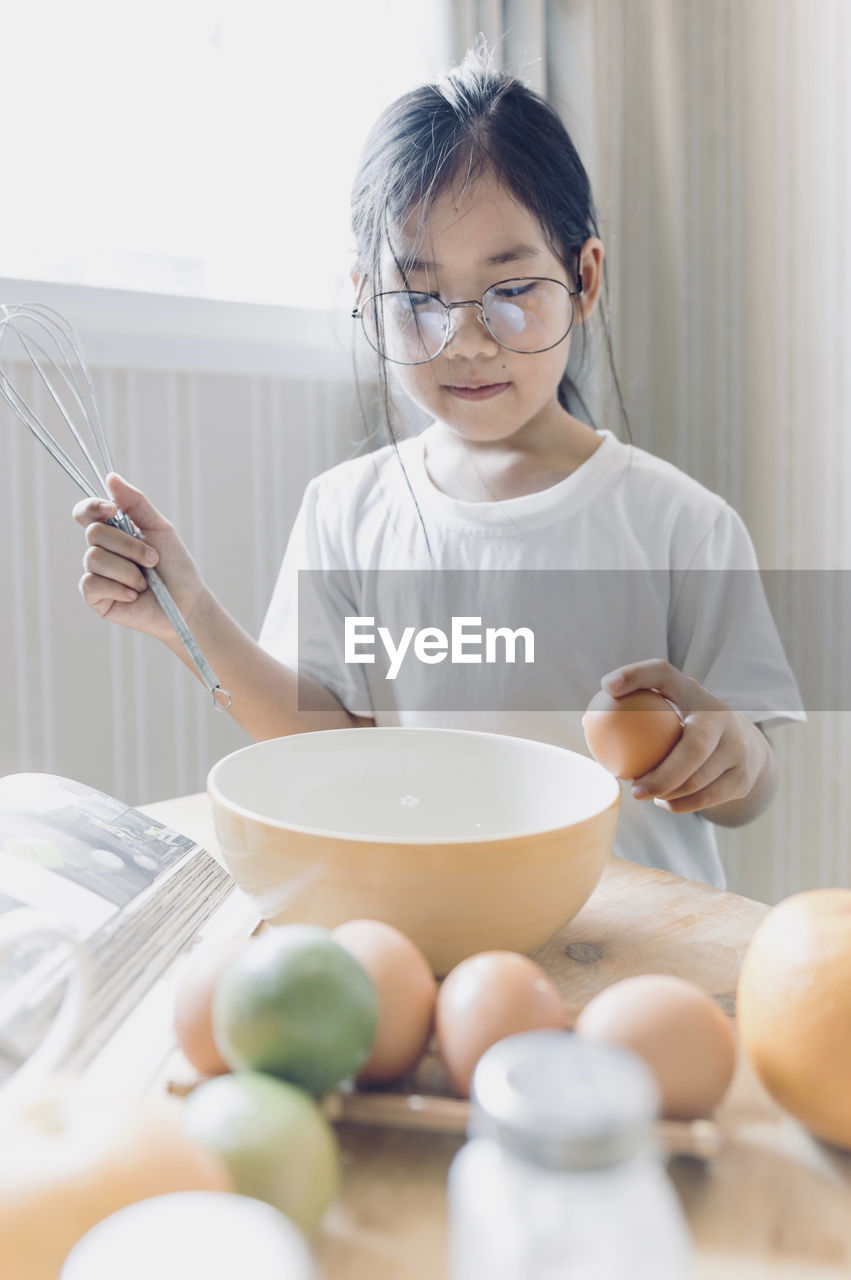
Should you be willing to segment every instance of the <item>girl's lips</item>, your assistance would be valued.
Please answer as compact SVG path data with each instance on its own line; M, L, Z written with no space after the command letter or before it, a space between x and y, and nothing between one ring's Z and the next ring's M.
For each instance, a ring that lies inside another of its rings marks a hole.
M452 395L458 398L475 401L488 399L499 394L509 386L510 382L504 382L473 387L446 385L445 389Z

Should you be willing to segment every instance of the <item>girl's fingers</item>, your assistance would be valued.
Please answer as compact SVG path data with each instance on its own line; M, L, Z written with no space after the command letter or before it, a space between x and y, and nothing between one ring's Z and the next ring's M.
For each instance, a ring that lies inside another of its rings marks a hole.
M94 521L102 521L113 518L117 511L116 503L111 501L102 501L97 499L87 498L75 504L72 510L72 515L76 522L86 527Z
M155 549L147 544L143 539L135 538L119 529L105 524L95 522L86 526L86 538L90 547L99 547L141 565L154 566L159 559L159 555Z
M660 799L654 802L673 813L684 813L695 812L716 806L730 800L740 798L742 794L739 771L733 767L724 771L711 783L700 790L680 798Z
M103 577L92 573L87 573L79 581L78 588L85 602L102 615L106 612L114 602L131 603L138 598L138 592L112 579Z
M657 789L657 794L666 801L678 799L698 793L708 787L733 766L718 758L720 753L716 752L699 768L692 773L678 786L667 789Z
M111 580L138 593L147 589L147 581L137 564L133 563L124 556L115 554L99 546L90 546L83 558L83 564L88 573L107 580Z
M103 522L114 517L119 509L129 516L135 526L146 532L171 529L170 524L140 490L136 489L115 473L109 473L105 480L113 500L103 500L87 498L80 501L72 509L73 518L80 524L86 527L95 522Z
M120 508L127 514L138 528L148 531L167 529L170 525L148 499L142 491L133 487L117 474L113 472L106 475L106 485L111 495Z
M724 719L704 715L686 719L683 733L678 742L658 766L633 782L632 793L637 798L666 797L683 789L694 790L693 780L703 775L701 785L713 780L721 770L727 767L727 761L712 762L724 730Z
M626 665L608 673L601 679L601 685L612 697L620 697L637 689L648 688L655 689L673 702L684 718L695 711L713 708L724 708L724 704L710 694L693 678L685 676L682 672L667 661L654 659Z

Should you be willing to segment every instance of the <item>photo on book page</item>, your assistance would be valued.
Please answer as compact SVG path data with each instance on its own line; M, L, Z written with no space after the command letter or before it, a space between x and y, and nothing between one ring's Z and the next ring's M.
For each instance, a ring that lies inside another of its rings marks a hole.
M9 899L40 907L86 935L151 885L161 874L194 847L193 841L168 829L119 800L74 781L48 774L24 773L0 777L0 911Z
M121 801L73 780L48 774L24 773L0 777L0 914L21 907L32 907L74 930L88 953L90 973L89 1013L78 1044L77 1066L89 1058L210 916L233 891L233 882L220 865L191 839L173 831ZM24 939L0 959L0 1084L38 1041L58 1004L68 963L65 949L42 939Z

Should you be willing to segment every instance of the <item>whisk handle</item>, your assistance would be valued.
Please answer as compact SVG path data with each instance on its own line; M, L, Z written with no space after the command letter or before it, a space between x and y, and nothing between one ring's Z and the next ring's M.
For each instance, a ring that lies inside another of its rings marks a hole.
M223 690L216 676L200 649L186 622L161 577L154 568L142 567L155 596L193 662L212 697L215 710L227 710L232 704L232 697L227 691Z
M212 697L215 710L227 711L232 704L232 697L221 685L203 654L176 603L161 577L154 568L138 566L146 577L153 593L182 643ZM141 536L125 512L119 512L117 516L105 522L137 538Z

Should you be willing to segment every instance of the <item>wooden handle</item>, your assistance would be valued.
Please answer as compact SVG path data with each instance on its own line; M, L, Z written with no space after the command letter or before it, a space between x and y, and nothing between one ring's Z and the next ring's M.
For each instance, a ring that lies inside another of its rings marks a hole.
M344 1123L461 1135L466 1133L470 1104L464 1099L414 1094L408 1095L378 1092L335 1092L325 1097L320 1105L327 1119L333 1123ZM661 1121L657 1127L657 1136L661 1146L670 1155L679 1155L704 1160L712 1159L720 1149L721 1137L717 1124L710 1120L689 1121Z
M331 1123L346 1123L371 1127L440 1133L461 1136L465 1136L469 1115L469 1102L465 1099L422 1094L401 1094L388 1092L334 1091L320 1100L320 1110ZM661 1146L669 1155L686 1156L704 1161L712 1159L720 1149L722 1141L718 1126L713 1120L702 1119L689 1122L677 1121L660 1121L657 1127L657 1137ZM170 1081L167 1092L183 1096L191 1092L200 1081L189 1083Z
M394 1128L464 1135L466 1131L470 1106L466 1099L415 1094L408 1095L388 1093L334 1092L322 1099L320 1106L327 1119L333 1123L350 1123L385 1128Z
M657 1136L661 1146L670 1155L685 1156L704 1161L709 1161L717 1155L722 1145L722 1135L717 1123L709 1119L700 1119L692 1121L660 1121L657 1126Z

